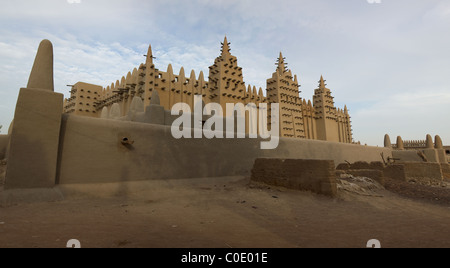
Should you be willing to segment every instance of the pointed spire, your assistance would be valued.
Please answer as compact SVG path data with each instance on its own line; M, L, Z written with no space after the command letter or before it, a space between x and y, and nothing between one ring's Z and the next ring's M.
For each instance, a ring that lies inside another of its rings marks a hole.
M402 139L401 136L398 136L397 139L397 150L404 150L404 144Z
M387 148L392 148L392 145L390 137L388 134L386 134L384 140L384 147Z
M188 89L190 93L195 95L199 93L198 87L195 86L198 85L198 84L196 80L196 75L194 70L192 70L190 75L189 82L189 87Z
M283 56L282 52L280 52L280 55L278 59L277 64L278 68L277 69L280 74L284 74L282 73L286 72L287 66L286 68L285 58Z
M263 89L260 87L258 95L262 97L263 97Z
M433 141L432 136L428 134L426 138L426 147L427 149L431 149L435 147Z
M346 105L345 104L344 110L344 112L347 116L348 114L348 109Z
M186 80L184 67L181 67L179 74L178 81L183 84L185 81Z
M137 86L138 82L138 72L137 68L134 68L132 74L131 82L132 84L136 84Z
M248 97L251 98L252 96L252 89L250 85L248 85L247 92Z
M146 57L146 64L152 64L153 62L153 56L151 44L150 43Z
M319 86L320 89L325 89L326 84L325 83L326 79L325 81L322 74L319 82L320 83Z
M204 75L203 71L200 71L199 77L198 80L198 91L200 95L204 95L206 96L206 94L205 94L207 89L206 90L205 84L206 84L204 79Z
M131 79L132 75L131 72L128 72L126 78L126 83L131 83Z
M169 64L166 71L167 75L167 79L169 83L175 82L174 81L173 68L171 64Z
M203 87L205 84L204 75L203 71L200 71L199 78L198 76L199 87L202 88L203 88Z
M173 75L173 68L171 64L169 64L167 69L167 73L168 73Z
M294 76L292 75L292 71L290 69L286 69L286 71L290 77ZM284 64L287 65L287 63Z
M231 48L230 50L230 43L228 41L226 36L225 35L224 42L220 44L222 44L222 56L227 55L231 55L230 52Z
M43 40L40 44L38 49L32 69L28 82L27 88L43 89L47 90L54 91L53 68L53 47L52 43L48 40Z
M435 138L435 148L438 149L443 149L443 142L440 136L438 135L436 135Z

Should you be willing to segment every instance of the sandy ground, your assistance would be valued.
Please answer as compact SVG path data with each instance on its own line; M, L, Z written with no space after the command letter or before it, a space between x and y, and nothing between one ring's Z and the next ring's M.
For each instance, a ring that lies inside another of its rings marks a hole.
M250 185L247 178L235 177L188 180L174 180L119 184L68 186L60 188L66 197L65 201L24 204L0 209L0 248L19 247L49 247L64 248L69 239L78 239L83 247L127 248L131 247L166 248L267 248L351 247L363 248L370 239L379 239L383 247L450 247L450 205L436 204L405 198L384 189L371 196L341 190L338 200L306 192L300 192L260 185Z

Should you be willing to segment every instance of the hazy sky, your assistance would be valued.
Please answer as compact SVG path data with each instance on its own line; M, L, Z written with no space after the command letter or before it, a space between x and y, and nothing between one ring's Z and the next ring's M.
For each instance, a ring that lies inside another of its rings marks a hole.
M378 4L371 4L366 0L165 0L80 0L63 0L3 0L0 12L0 125L7 129L13 116L19 88L25 87L39 42L44 38L53 41L55 54L55 90L68 96L68 85L80 81L108 86L145 61L148 44L152 45L157 68L165 70L171 62L176 73L183 65L188 73L193 69L198 73L202 70L206 73L220 52L220 44L226 34L231 44L232 54L238 57L238 63L243 69L245 83L266 89L266 81L276 69L275 62L281 50L294 74L298 75L302 88L301 98L311 99L322 73L335 98L337 107L348 106L352 116L355 141L382 146L384 134L389 133L394 143L397 134L406 139L425 139L426 134L441 135L445 144L450 144L450 0L383 0Z

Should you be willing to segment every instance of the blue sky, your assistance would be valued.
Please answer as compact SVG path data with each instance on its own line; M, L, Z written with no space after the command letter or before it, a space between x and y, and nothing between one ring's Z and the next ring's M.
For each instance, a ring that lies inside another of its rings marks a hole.
M0 15L0 124L7 128L13 116L19 88L25 87L39 42L43 39L52 40L55 52L55 91L68 95L67 85L82 81L106 86L120 78L144 61L148 45L152 44L157 67L164 71L171 62L176 73L183 65L189 74L192 68L198 73L202 70L206 73L220 50L220 43L226 34L231 44L232 54L237 56L247 84L265 88L265 82L275 70L275 62L281 50L286 58L290 69L299 76L303 98L311 99L321 74L325 77L339 107L347 105L352 115L355 140L372 145L382 145L384 134L389 133L394 143L397 134L406 139L425 139L426 134L441 135L445 144L450 144L450 125L447 120L450 114L450 0L383 0L378 4L369 4L367 0L281 0L277 1L259 0L86 0L71 4L66 0L3 0Z

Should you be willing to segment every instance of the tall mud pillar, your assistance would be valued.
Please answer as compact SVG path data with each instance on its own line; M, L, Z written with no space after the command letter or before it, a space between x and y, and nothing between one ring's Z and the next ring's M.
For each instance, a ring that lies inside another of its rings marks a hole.
M30 76L27 87L20 90L15 112L14 121L11 132L10 145L7 157L8 164L6 174L5 189L44 188L54 187L56 179L60 133L61 122L63 107L63 94L54 93L53 70L53 47L51 41L45 40L40 44Z

